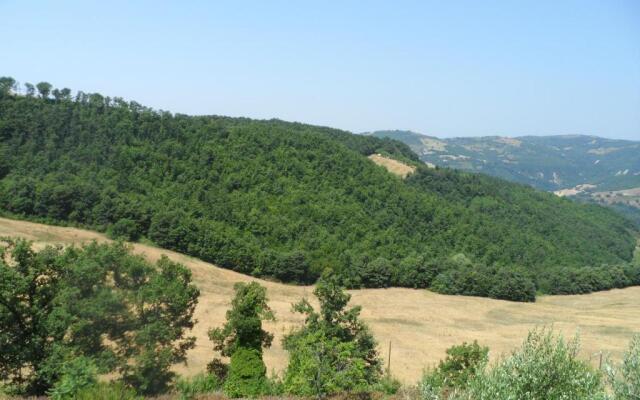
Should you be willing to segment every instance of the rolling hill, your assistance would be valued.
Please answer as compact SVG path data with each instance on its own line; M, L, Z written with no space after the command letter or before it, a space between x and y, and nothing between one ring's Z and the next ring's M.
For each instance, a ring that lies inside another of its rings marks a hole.
M149 241L166 248L192 255L238 272L290 282L311 283L325 267L335 268L349 287L429 287L442 292L532 301L536 292L579 293L638 284L640 276L629 264L633 255L636 232L629 222L602 207L581 205L531 188L482 175L425 167L409 147L397 141L357 135L338 130L276 120L263 121L215 116L189 116L151 110L133 102L79 92L75 99L63 96L55 99L8 95L0 98L0 210L10 216L89 227L126 239ZM367 158L375 153L415 170L402 179Z
M573 197L580 201L596 203L612 207L640 224L640 204L637 197L623 190L640 188L640 141L616 140L584 135L502 137L467 137L442 139L409 131L390 130L365 133L375 137L395 139L406 143L426 164L484 173L519 183L530 185L541 190L552 191L559 195Z

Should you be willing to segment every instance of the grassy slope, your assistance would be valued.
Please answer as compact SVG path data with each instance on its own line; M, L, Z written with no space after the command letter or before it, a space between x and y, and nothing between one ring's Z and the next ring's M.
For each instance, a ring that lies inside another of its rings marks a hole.
M579 331L583 345L582 357L588 359L599 350L610 353L618 360L633 332L638 332L640 325L640 286L624 289L579 296L543 296L534 304L514 303L481 298L438 295L424 290L402 289L371 289L352 291L353 302L364 306L363 317L371 326L380 344L382 355L386 360L388 343L392 342L392 373L404 382L413 383L419 378L424 367L435 363L444 356L445 349L454 344L475 340L490 346L493 359L519 345L528 330L537 325L550 324L567 335L572 335ZM313 288L308 286L293 286L254 279L181 254L141 244L133 244L134 250L152 260L158 259L162 254L189 267L202 293L196 312L197 324L193 332L197 339L197 347L188 354L188 365L177 367L181 373L193 374L204 370L207 363L213 355L206 333L209 328L220 325L231 299L233 283L240 281L257 280L267 287L270 304L277 314L277 322L268 324L267 329L275 334L274 346L265 353L268 369L282 370L288 360L279 342L283 334L300 321L299 317L291 313L291 304L304 296L310 296ZM34 241L40 247L49 244L72 245L92 240L105 241L105 235L81 229L58 227L0 218L0 236L22 236Z

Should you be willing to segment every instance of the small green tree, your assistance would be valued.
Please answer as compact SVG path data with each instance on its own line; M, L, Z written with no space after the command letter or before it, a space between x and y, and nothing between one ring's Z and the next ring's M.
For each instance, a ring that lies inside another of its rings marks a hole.
M481 375L469 382L469 390L459 398L478 400L551 400L572 399L597 400L606 398L602 376L599 372L594 370L585 362L577 358L579 344L577 338L566 343L560 336L555 336L551 331L543 329L530 332L522 347L486 374Z
M375 340L366 325L359 318L361 307L346 308L351 297L339 283L338 277L327 269L318 282L314 292L320 303L320 308L317 312L305 298L293 306L294 311L305 314L305 325L284 338L284 347L290 354L290 362L285 373L284 387L287 392L293 394L322 396L340 391L361 389L378 381L381 374L381 362L377 353Z
M228 375L224 385L224 392L231 397L254 396L264 392L266 383L266 368L262 359L262 349L270 347L274 335L262 329L262 320L275 320L274 315L267 303L266 289L255 281L250 283L235 283L234 288L235 294L231 307L226 314L227 321L223 327L210 330L208 335L214 344L214 350L219 352L223 357L231 357L231 361L228 371ZM210 365L219 364L219 360L214 359Z

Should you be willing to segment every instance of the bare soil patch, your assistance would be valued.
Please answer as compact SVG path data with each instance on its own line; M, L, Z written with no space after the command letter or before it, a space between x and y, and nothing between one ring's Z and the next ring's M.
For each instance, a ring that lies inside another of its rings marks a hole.
M416 167L408 165L396 160L383 156L379 154L371 154L368 158L377 164L384 167L391 173L399 176L404 178L411 173L415 171Z

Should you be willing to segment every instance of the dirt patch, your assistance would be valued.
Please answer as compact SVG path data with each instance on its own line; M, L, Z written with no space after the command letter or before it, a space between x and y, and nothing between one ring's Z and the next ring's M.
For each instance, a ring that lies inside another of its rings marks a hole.
M393 374L406 383L416 383L424 367L435 365L445 354L445 350L452 345L475 340L490 347L492 359L512 350L520 344L529 330L539 325L550 324L566 335L580 334L582 345L582 358L587 359L599 351L610 353L615 360L619 360L633 333L640 333L640 286L585 295L563 296L543 296L535 303L516 303L482 298L440 295L424 290L398 288L353 290L353 303L363 306L363 317L370 325L380 345L380 352L386 361L389 341L392 342L391 368ZM190 375L203 371L214 354L207 333L208 329L221 325L230 303L233 283L240 281L260 281L267 289L270 305L276 313L277 321L266 325L266 329L276 334L273 346L265 352L265 360L269 370L281 371L287 364L287 355L280 344L283 335L301 322L301 318L291 312L291 304L303 297L310 297L314 287L293 286L254 279L181 254L141 244L133 244L134 251L154 261L164 254L190 268L201 295L195 314L198 322L191 333L197 337L196 348L189 352L187 364L175 368L178 372ZM104 235L81 229L57 227L0 218L0 236L20 236L35 241L38 247L48 244L80 244L92 240L107 241Z
M371 154L368 158L378 165L385 167L388 171L403 178L415 171L416 167L408 165L396 160L383 156L379 154Z

